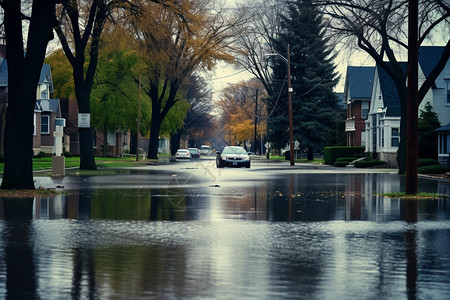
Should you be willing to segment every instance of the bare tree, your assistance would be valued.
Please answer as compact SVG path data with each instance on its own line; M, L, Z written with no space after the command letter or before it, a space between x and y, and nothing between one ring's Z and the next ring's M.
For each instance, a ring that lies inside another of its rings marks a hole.
M404 173L406 168L406 137L407 120L406 116L408 103L407 94L406 74L400 63L404 54L408 52L408 0L312 0L311 4L321 6L324 13L329 20L328 27L330 35L334 35L348 43L347 47L352 43L356 45L370 55L391 77L397 88L401 107L401 136L398 159L400 173ZM419 105L445 66L450 55L450 40L448 35L442 35L442 32L449 32L450 5L448 1L438 0L419 1L417 47L423 45L425 41L444 39L439 43L444 43L445 47L438 62L432 71L418 89L418 97Z
M246 21L245 25L236 31L237 38L236 43L238 51L236 57L237 62L249 72L261 81L261 82L272 97L275 93L271 84L272 78L272 74L268 65L268 61L266 56L274 51L273 41L278 37L281 30L280 16L286 11L286 4L284 1L270 0L252 0L238 6L239 13L243 13L243 17Z
M186 114L184 121L184 126L171 137L171 151L173 155L180 146L180 140L181 136L187 133L190 137L195 136L200 136L205 137L206 132L214 126L212 123L213 115L211 114L214 108L214 106L211 100L211 90L203 78L195 75L190 76L186 94L186 98L190 104L190 107ZM194 145L192 146L198 147L198 145Z

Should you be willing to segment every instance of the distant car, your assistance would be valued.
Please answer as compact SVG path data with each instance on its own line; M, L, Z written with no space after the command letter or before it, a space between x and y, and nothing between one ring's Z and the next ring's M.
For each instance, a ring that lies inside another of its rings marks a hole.
M216 163L217 168L230 167L240 167L245 166L246 168L250 168L250 158L247 152L243 147L237 146L226 146L219 152L217 152Z
M190 150L184 149L178 149L175 156L177 160L178 159L191 159L192 156L191 155L189 151Z
M190 153L192 158L200 158L200 153L199 149L195 148L188 148L188 150Z
M205 156L209 156L213 154L212 151L211 147L208 145L201 145L200 150L200 154Z

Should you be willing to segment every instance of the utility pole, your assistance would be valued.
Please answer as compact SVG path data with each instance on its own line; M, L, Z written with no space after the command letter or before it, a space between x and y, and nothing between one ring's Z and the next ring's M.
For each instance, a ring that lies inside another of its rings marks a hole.
M407 68L408 72L407 95L407 130L406 135L407 139L406 164L406 194L411 195L416 195L418 191L418 139L417 135L418 131L418 38L418 0L409 0L408 45L408 64Z
M136 161L139 161L139 145L140 127L140 110L141 110L140 106L141 88L141 74L139 74L139 83L138 102L138 107L137 126L137 132L136 151Z
M288 88L288 95L289 117L289 133L290 155L290 165L293 166L295 165L294 156L294 152L293 131L293 122L292 101L292 94L293 90L291 86L291 77L290 48L290 44L287 44L287 66Z
M255 117L254 134L254 149L255 155L257 152L257 124L258 120L257 116L258 110L258 89L256 89L255 108Z

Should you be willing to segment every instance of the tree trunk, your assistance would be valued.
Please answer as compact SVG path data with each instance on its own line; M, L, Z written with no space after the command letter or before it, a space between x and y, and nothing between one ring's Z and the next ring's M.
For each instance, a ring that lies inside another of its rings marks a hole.
M107 129L105 124L103 134L104 135L103 142L103 157L107 157L108 153L108 146L107 133Z
M149 143L149 158L152 159L157 159L158 157L159 136L160 128L162 123L158 121L160 120L156 120L152 119L151 126L150 138Z
M171 155L175 155L178 149L180 148L180 144L181 136L183 132L183 130L178 130L176 134L171 137L171 146L170 144L171 150Z
M91 128L79 128L80 148L80 170L97 170L93 146L93 136ZM81 67L74 67L73 74L76 95L79 109L79 113L85 113L90 114L90 90L88 90L84 81L83 70L83 65L81 62ZM79 61L84 62L84 59Z
M33 137L33 109L22 109L23 106L13 105L13 103L18 104L18 99L12 95L16 93L10 93L8 101L12 102L8 110L5 131L4 159L5 163L3 177L1 188L6 189L35 189L33 178L32 163L32 159L33 153L32 149ZM33 101L34 92L28 99L22 98L21 102ZM27 87L29 90L33 87Z
M309 146L307 149L308 150L307 155L307 160L310 161L314 160L313 149L313 148Z
M47 44L52 38L52 21L55 16L55 5L53 1L33 1L32 12L28 33L27 50L26 57L24 53L20 5L21 1L8 1L3 4L4 14L4 26L6 34L6 48L8 63L8 106L5 129L4 159L5 163L2 184L2 189L35 189L32 168L33 120L34 108L36 100L36 90L45 55Z

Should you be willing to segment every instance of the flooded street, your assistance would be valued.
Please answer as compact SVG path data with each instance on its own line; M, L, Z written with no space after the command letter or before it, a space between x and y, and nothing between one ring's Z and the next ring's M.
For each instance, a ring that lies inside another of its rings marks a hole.
M36 177L36 185L68 192L59 196L22 199L0 199L0 298L51 299L450 299L450 199L410 200L382 197L379 193L403 191L404 178L392 172L323 168L299 165L291 169L286 162L278 163L252 162L252 169L216 169L211 159L195 162L173 162L123 171L119 174L99 176L68 176L64 178ZM419 179L419 191L450 195L450 182L432 179Z

